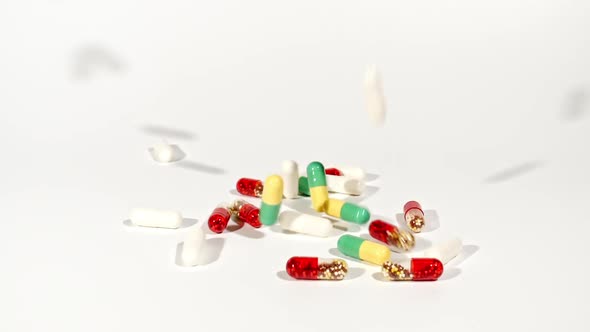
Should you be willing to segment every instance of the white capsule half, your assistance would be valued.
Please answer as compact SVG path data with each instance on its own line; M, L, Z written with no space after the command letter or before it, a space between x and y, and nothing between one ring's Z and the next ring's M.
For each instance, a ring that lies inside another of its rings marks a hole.
M423 257L436 258L444 264L446 264L450 261L460 253L462 249L462 243L461 239L457 238L453 238L453 239L443 242L437 244L432 247L424 252Z
M147 227L168 228L177 228L181 226L183 219L181 213L175 211L165 210L149 209L141 208L137 208L132 210L130 214L130 219L133 224L137 226Z
M298 233L321 237L326 237L330 235L333 227L331 221L325 218L315 216L294 211L284 211L279 215L279 219L278 221L282 229Z
M336 193L340 193L352 195L360 195L364 192L365 186L364 181L352 177L346 176L335 176L326 174L326 176L328 191Z
M165 142L162 142L157 144L152 147L152 155L155 161L163 163L168 163L174 161L175 154L173 146L170 145Z
M348 166L336 166L333 168L335 168L341 171L343 175L349 177L357 179L361 181L365 179L366 175L365 171L362 169L358 167Z
M282 170L281 175L283 179L283 194L285 198L289 199L298 198L298 182L299 176L298 165L295 161L287 160L282 162Z
M386 109L386 104L381 77L375 65L370 65L367 69L364 83L365 87L366 109L371 122L374 126L379 127L383 125L385 121Z
M202 248L205 242L205 234L201 228L196 226L186 233L182 247L182 250L180 256L180 263L184 266L194 266L199 264L199 255Z

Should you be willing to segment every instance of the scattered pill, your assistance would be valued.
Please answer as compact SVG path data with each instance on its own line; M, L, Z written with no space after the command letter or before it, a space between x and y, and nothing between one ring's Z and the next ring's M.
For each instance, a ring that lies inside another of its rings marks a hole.
M365 88L366 110L369 116L371 122L374 126L379 127L383 125L385 121L386 109L386 104L381 77L381 76L376 66L372 65L367 68L364 82Z
M337 166L337 169L340 170L342 176L343 176L351 177L362 181L365 179L366 175L365 171L362 169L358 167L350 166Z
M325 171L326 175L342 176L343 175L341 171L336 168L326 168Z
M424 227L425 223L424 213L421 206L418 202L414 201L408 201L404 206L404 217L406 221L407 225L412 231L417 233L421 232L422 228Z
M295 161L289 160L285 160L282 165L283 190L283 194L285 198L289 199L298 198L298 186L299 174L298 165Z
M262 194L262 199L259 218L262 224L267 225L274 225L277 221L282 201L283 193L283 179L278 175L271 175L265 180L264 187Z
M331 234L333 227L332 223L330 220L320 217L293 211L283 211L279 216L279 223L282 229L298 233L321 237L326 237Z
M369 234L374 238L378 240L394 247L398 249L403 251L407 251L413 248L415 244L415 240L413 235L409 232L401 230L397 227L391 224L381 220L375 220L370 223L369 228Z
M173 146L170 145L165 142L160 142L162 143L155 144L152 148L152 155L155 160L162 163L168 163L173 161L175 156L174 150Z
M222 233L226 229L231 216L231 212L228 208L228 206L225 202L216 207L210 216L208 220L208 226L211 231L215 233Z
M392 281L435 281L441 276L444 270L442 262L435 258L412 258L408 264L408 262L402 263L395 263L388 261L382 264L382 274L388 279ZM405 268L410 265L410 268Z
M326 205L325 213L331 216L342 219L342 220L358 224L364 224L368 222L370 218L370 213L367 209L352 203L351 203L336 199L329 199Z
M363 181L353 178L345 176L340 176L326 175L326 179L328 191L334 193L341 193L351 195L361 195L365 189L365 185ZM308 181L307 177L300 177L299 180L299 188L298 186L299 193L305 196L310 196Z
M450 261L460 253L462 249L462 240L458 238L454 238L447 241L439 243L424 252L423 257L429 257L436 258L444 264L446 264Z
M338 250L345 255L378 265L381 265L390 259L391 252L386 246L358 237L350 235L342 235L339 239L337 244Z
M132 210L130 216L131 223L137 226L149 227L164 228L177 228L181 226L183 219L181 213L175 211L152 209L138 208Z
M259 208L243 200L239 199L233 202L231 209L232 214L238 221L246 223L256 228L260 228L262 225L259 218L259 212L260 212Z
M320 212L324 210L324 206L328 199L328 193L326 177L324 166L320 162L314 161L308 165L307 170L307 175L309 187L310 197L311 195L312 205L313 209Z
M181 264L184 266L193 266L198 265L199 254L205 242L205 235L200 227L191 227L193 228L186 233L182 247L181 256Z
M241 194L246 196L257 197L261 197L263 190L263 182L260 180L248 178L240 178L236 184L236 190Z
M289 275L295 279L310 280L340 280L344 279L348 271L348 267L346 261L339 259L326 259L314 257L291 257L286 264L286 270Z

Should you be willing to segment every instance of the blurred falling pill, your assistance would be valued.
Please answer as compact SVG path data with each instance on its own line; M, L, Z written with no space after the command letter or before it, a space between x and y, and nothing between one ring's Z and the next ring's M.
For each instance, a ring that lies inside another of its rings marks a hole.
M375 65L370 65L366 70L364 86L365 87L366 109L372 124L376 127L382 127L385 121L386 107L385 95L384 97L382 82L380 73Z

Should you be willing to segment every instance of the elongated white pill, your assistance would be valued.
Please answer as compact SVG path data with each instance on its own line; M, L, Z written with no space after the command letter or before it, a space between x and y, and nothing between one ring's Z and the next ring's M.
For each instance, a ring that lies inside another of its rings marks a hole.
M365 185L363 181L352 177L346 176L342 176L326 175L328 191L336 193L340 193L352 195L361 195L365 189Z
M453 238L444 242L439 243L424 252L423 256L430 258L436 258L440 260L444 264L446 264L460 253L462 249L462 243L461 239L457 238Z
M158 162L164 163L168 163L173 161L175 156L174 149L173 147L165 142L160 142L162 143L155 144L152 149L152 155L154 159Z
M283 229L299 233L321 237L327 237L331 232L333 227L331 221L325 218L315 216L294 211L283 211L279 216L278 222Z
M149 227L168 228L177 228L181 226L183 219L181 213L175 211L167 210L148 209L142 208L132 209L130 216L130 219L133 224L137 226Z
M298 197L298 184L299 176L298 165L295 161L287 160L282 162L282 173L281 173L283 180L283 196L288 199L290 199Z
M182 266L193 266L198 265L199 258L199 254L205 242L205 235L203 231L200 227L192 227L191 231L188 231L184 239L180 258Z
M386 103L380 74L375 65L370 65L367 69L364 83L365 87L366 109L369 116L370 120L374 126L379 127L383 125L385 121L386 109Z
M341 173L345 176L354 178L360 180L364 180L366 176L366 174L364 170L358 167L350 166L335 166L336 169L340 170Z

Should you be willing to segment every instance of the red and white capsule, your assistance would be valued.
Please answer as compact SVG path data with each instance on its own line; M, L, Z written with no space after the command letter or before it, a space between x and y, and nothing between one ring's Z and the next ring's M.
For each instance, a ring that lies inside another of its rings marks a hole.
M421 231L425 224L425 220L424 213L421 206L419 202L413 201L408 201L404 206L404 217L406 221L407 225L412 231L417 233L421 232Z
M257 197L261 197L263 189L263 183L261 180L248 178L240 178L236 184L236 190L241 194L246 196Z
M395 281L436 281L443 273L444 267L442 262L435 258L413 258L408 262L398 263L394 263L390 261L386 261L382 266L382 273L388 280Z
M295 279L308 280L340 280L344 279L348 271L348 266L345 260L337 259L326 259L315 257L306 257L296 256L289 259L286 265L286 270L289 275Z

